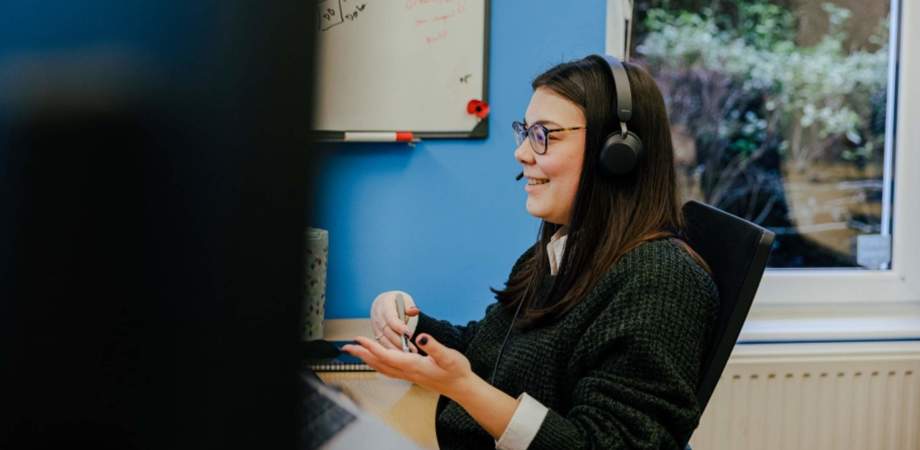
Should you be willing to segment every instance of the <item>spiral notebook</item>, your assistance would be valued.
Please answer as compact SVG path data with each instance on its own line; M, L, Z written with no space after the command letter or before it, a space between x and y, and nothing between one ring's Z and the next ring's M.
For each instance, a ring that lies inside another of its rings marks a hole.
M306 366L316 372L341 372L345 371L354 372L365 372L374 370L360 359L340 350L342 346L350 343L350 341L336 341L314 340L305 343Z

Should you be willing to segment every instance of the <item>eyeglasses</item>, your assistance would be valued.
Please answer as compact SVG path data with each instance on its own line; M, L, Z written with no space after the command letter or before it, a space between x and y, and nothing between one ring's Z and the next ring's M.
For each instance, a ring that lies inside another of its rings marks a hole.
M533 124L532 126L528 127L523 123L515 120L512 125L516 146L520 146L529 136L531 146L534 152L541 155L546 153L548 146L548 138L550 133L562 131L569 131L583 129L587 128L584 126L552 129L548 129L540 123Z

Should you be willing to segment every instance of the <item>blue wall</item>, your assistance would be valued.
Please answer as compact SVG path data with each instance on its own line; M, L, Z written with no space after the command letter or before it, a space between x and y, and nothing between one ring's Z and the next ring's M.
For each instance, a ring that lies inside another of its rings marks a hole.
M523 116L531 94L530 81L541 72L557 63L604 51L605 0L562 2L546 0L510 1L492 0L489 72L490 134L486 140L447 140L422 142L413 148L399 144L331 144L331 154L319 185L315 226L329 230L330 242L326 318L366 317L372 299L382 291L400 289L410 293L424 312L459 323L482 317L485 306L494 301L488 287L502 287L514 260L535 241L540 221L526 213L523 183L513 181L521 166L514 160L510 122Z

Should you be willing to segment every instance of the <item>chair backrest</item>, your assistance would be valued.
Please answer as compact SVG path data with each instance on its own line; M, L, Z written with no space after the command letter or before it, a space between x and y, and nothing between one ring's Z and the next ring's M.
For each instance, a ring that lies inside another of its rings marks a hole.
M695 201L689 201L682 207L686 222L685 232L689 244L709 265L720 296L718 318L709 348L704 356L700 382L697 389L697 395L701 410L705 409L731 353L750 308L767 263L775 233L753 223L708 205Z

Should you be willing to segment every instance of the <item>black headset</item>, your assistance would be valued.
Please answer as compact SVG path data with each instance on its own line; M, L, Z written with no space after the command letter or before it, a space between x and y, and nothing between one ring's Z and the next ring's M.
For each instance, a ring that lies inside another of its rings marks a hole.
M616 102L615 107L615 117L619 125L618 130L608 135L601 149L599 162L602 171L611 176L628 174L634 170L643 152L643 145L639 137L627 129L626 122L630 120L632 113L631 89L626 69L620 60L610 55L603 55L610 68L613 76Z

